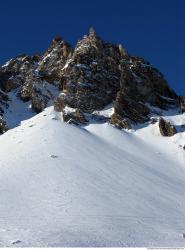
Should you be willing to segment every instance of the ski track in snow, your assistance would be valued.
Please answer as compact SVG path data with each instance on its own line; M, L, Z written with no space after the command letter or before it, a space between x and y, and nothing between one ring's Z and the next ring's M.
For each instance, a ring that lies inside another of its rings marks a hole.
M58 116L51 107L28 120L22 121L19 127L11 129L0 137L0 246L63 247L120 247L185 246L183 235L185 228L185 151L179 145L185 144L185 132L179 133L172 137L167 138L160 136L157 124L153 124L128 131L120 131L107 124L90 124L82 128L62 123ZM185 115L168 115L165 117L177 125L184 124Z

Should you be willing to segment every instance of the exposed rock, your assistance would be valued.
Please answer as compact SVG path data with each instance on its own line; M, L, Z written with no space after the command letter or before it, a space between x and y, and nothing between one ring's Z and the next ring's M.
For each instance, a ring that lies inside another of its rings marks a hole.
M150 63L139 57L131 57L129 63L129 68L131 69L132 73L135 78L137 85L137 92L142 96L140 97L145 99L144 100L152 105L155 105L163 109L168 108L170 105L177 104L177 100L178 98L176 94L169 86L167 82L161 72L155 68L150 65Z
M141 99L139 91L137 89L137 83L136 83L131 71L130 70L127 65L127 64L123 63L121 66L121 75L120 86L120 90L117 94L117 95L114 108L115 114L117 114L123 118L128 119L133 122L135 123L140 122L144 122L148 120L149 118L148 116L150 111L148 107L144 105L143 100Z
M9 105L8 104L9 99L8 95L4 92L0 90L0 114L1 116L4 112L4 108L8 108Z
M71 58L73 51L73 50L70 44L64 41L60 37L56 37L55 40L54 38L50 47L44 55L42 60L39 63L37 70L43 80L45 80L50 83L52 83L58 85L62 88L61 76L61 72L68 58Z
M62 95L60 94L54 101L54 110L58 112L62 112L63 111L65 106L64 103L64 99Z
M81 110L77 109L71 112L66 112L66 110L63 111L63 118L64 122L66 122L72 124L72 123L76 125L81 124L86 124L87 122L87 121L84 114Z
M176 128L169 122L162 118L160 118L159 121L159 127L161 135L166 136L172 136L176 134L177 132Z
M120 129L130 129L131 127L130 123L129 122L129 121L124 118L123 118L118 114L114 113L111 117L111 124L112 124L116 127Z
M34 110L38 113L43 111L47 106L48 101L46 97L38 93L34 93L32 99L32 106L33 110Z
M185 96L181 96L180 95L179 100L181 111L183 114L185 111Z
M157 118L153 118L153 116L150 120L150 123L153 124L157 123L158 121L158 119Z
M32 56L23 55L19 56L14 59L12 59L6 64L0 68L0 89L6 92L10 92L10 91L15 89L23 84L25 80L27 75L36 68L38 61L38 56L36 60L36 56L30 57Z
M115 108L115 113L120 115L121 117L129 119L131 122L136 123L141 123L145 122L149 120L149 116L148 116L150 111L148 107L144 105L144 103L137 102L134 98L130 97L128 97L125 93L120 90L117 95L114 110Z
M88 36L84 36L84 38L80 41L78 43L74 51L73 56L69 59L64 67L62 78L64 86L65 95L62 96L61 101L66 105L73 108L78 108L85 112L92 112L95 110L101 110L104 106L108 104L114 99L119 88L120 73L119 68L119 63L121 56L118 46L117 46L103 42L102 39L97 36L95 32L91 30Z
M54 101L58 87L57 86L53 86L49 83L44 80L41 80L39 76L31 74L29 75L28 75L25 82L22 87L20 92L20 96L23 101L27 101L31 100L32 104L32 108L38 113L44 110L47 106L50 101Z
M3 116L4 111L8 106L10 101L8 92L15 90L24 102L29 101L32 103L32 107L36 112L40 112L46 107L54 102L54 107L56 111L63 112L64 121L83 124L92 119L98 119L103 122L110 120L110 119L94 113L100 111L107 105L114 102L114 113L111 118L111 123L120 128L130 128L132 123L141 123L149 121L152 111L153 106L163 109L174 107L180 103L182 112L185 112L185 97L178 97L172 89L171 89L161 73L148 62L142 58L134 56L130 56L126 49L121 45L116 45L105 42L98 36L93 28L91 28L88 35L78 42L75 49L61 38L57 37L53 40L51 45L44 55L35 54L34 56L29 56L24 54L12 59L0 68L0 115ZM58 97L59 88L61 92Z
M24 101L26 102L27 101L31 100L32 96L33 88L32 81L26 81L22 87L20 91L20 98Z
M123 118L129 119L132 122L137 123L141 123L145 122L149 120L149 116L151 111L148 104L156 106L163 109L166 109L175 105L177 105L177 97L175 93L170 89L166 82L161 73L160 73L147 62L140 58L136 57L131 57L129 61L127 60L122 60L120 64L121 75L120 84L120 90L117 94L115 105L115 114L119 114Z
M119 50L120 53L122 58L129 59L129 55L127 51L122 45L123 44L119 44L118 46Z
M6 123L2 118L1 116L0 119L0 134L2 134L7 131L8 127L7 129Z

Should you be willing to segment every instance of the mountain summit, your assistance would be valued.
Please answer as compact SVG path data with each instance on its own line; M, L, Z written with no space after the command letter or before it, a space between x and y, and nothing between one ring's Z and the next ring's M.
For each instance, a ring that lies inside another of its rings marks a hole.
M114 113L108 119L115 126L121 128L131 128L133 124L142 123L150 120L150 116L154 111L152 107L157 107L164 110L174 107L181 107L182 112L185 108L184 101L184 97L179 97L169 86L163 75L147 61L142 58L130 55L122 45L115 45L104 41L98 36L93 28L90 28L89 34L84 36L77 44L74 50L68 42L66 42L60 37L54 38L49 48L44 55L37 54L33 56L21 55L9 61L0 68L0 132L2 133L12 126L6 118L6 114L12 101L10 94L12 91L16 92L17 97L24 102L29 102L32 109L36 112L40 112L50 104L54 103L55 110L62 113L64 121L77 124L80 123L87 123L90 119L95 118L94 112L102 110L108 105L113 104L114 108ZM96 115L96 119L102 120L102 116Z
M29 56L24 54L12 59L0 68L0 198L0 247L138 247L185 246L184 232L185 204L185 97L177 95L170 87L162 74L143 58L130 55L122 45L116 45L103 41L92 27L89 34L83 37L74 48L60 37L54 38L48 50L42 55Z

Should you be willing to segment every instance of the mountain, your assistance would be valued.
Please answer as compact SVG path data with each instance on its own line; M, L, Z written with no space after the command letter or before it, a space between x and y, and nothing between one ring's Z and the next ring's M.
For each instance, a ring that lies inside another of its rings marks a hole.
M139 57L131 56L123 46L104 42L91 27L89 34L79 41L75 48L61 38L56 37L44 55L37 54L33 56L21 55L11 60L0 68L0 134L0 195L1 199L0 210L0 246L41 247L130 247L185 246L184 234L185 202L184 194L185 183L185 98L176 94L170 87L162 74L147 61Z
M91 28L88 35L84 36L82 40L78 41L75 49L61 38L57 37L53 40L51 45L44 55L37 54L33 56L29 56L24 54L12 59L0 68L0 117L1 121L0 130L2 133L13 126L9 120L9 116L14 120L13 116L17 113L12 111L11 106L15 107L13 101L18 101L25 111L27 114L28 106L34 111L38 113L42 111L49 105L54 104L55 110L62 113L65 122L81 123L84 124L93 118L98 120L107 119L98 115L96 111L99 111L109 104L114 103L114 113L110 120L113 125L122 128L131 128L133 124L147 122L155 111L152 107L157 107L164 110L175 107L181 107L181 111L184 112L185 106L185 97L177 95L170 87L161 72L155 68L148 62L142 58L135 56L131 56L122 45L115 45L104 41L98 36L93 28ZM18 98L15 100L15 94ZM7 113L9 114L7 119Z

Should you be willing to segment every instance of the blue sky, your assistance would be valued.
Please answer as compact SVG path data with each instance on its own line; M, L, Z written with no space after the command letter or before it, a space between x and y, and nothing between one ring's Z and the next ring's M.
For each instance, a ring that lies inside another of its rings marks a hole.
M48 47L54 37L60 35L67 41L74 45L84 34L88 32L89 27L93 26L101 37L106 40L115 43L122 43L131 54L141 56L147 59L163 73L171 86L175 89L178 94L185 95L185 61L185 18L184 14L185 10L185 0L95 0L91 1L83 0L23 0L2 0L0 7L1 36L0 43L0 64L3 64L7 60L19 54L25 53L32 54L39 52L43 53Z

